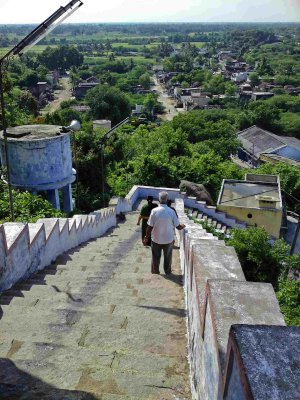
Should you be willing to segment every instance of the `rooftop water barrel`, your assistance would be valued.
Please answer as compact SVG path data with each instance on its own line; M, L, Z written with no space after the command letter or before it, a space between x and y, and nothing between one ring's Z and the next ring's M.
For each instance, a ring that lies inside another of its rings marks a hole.
M61 126L51 125L25 125L7 129L7 139L11 186L32 191L39 191L63 188L75 180L72 169L72 162L70 140L70 132L61 132ZM0 131L0 151L1 165L6 167L6 161L4 144L3 131Z

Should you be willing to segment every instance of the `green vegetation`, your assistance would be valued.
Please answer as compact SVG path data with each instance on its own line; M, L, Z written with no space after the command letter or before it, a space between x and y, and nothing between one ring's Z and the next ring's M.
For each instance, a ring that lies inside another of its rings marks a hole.
M286 324L290 326L300 326L300 280L284 280L279 282L279 289L277 295L281 310L285 318ZM298 259L298 266L300 262Z
M126 96L119 89L115 88L108 88L104 86L99 85L88 92L86 96L86 100L87 104L91 107L91 114L93 119L107 119L111 120L113 125L114 125L126 118L130 113L130 106L129 101Z
M242 178L242 173L229 159L230 153L236 151L239 144L234 135L234 131L223 115L215 111L208 114L203 111L194 112L176 117L172 122L166 123L159 127L147 126L142 125L128 134L128 130L120 130L118 134L111 138L106 147L105 154L107 169L107 181L116 195L125 195L128 185L139 184L159 186L178 187L180 180L184 179L205 184L215 199L216 199L224 174L230 178ZM114 149L118 149L117 154L112 154Z
M33 195L28 192L23 192L16 190L12 190L14 207L15 220L21 222L36 222L39 218L60 217L64 216L64 214L54 209L48 201L44 200L41 196L37 196ZM9 199L8 190L5 184L0 180L0 223L9 222L10 220L10 216Z
M284 314L285 320L288 325L300 326L300 281L292 279L294 274L299 274L300 268L300 254L296 254L292 256L287 256L289 248L282 239L276 240L273 244L270 237L264 229L251 227L247 229L233 229L230 238L225 241L235 248L242 266L246 279L250 281L267 282L272 283L277 295L282 313Z

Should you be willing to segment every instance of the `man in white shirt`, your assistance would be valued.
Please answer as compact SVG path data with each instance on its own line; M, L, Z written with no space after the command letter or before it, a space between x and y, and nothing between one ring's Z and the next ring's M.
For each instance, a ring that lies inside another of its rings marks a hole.
M151 211L145 236L142 244L146 245L151 234L152 240L151 244L152 254L152 259L151 272L154 274L159 274L159 267L162 250L164 254L164 270L166 275L171 274L172 256L174 233L174 228L179 230L183 229L186 225L180 224L175 212L167 204L168 196L168 192L159 192L159 199L160 205Z

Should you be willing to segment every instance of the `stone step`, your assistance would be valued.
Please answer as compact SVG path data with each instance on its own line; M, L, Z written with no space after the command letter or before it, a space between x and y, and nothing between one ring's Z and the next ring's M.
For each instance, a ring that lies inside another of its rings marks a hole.
M215 229L216 228L218 223L217 220L213 219L212 221L212 225Z

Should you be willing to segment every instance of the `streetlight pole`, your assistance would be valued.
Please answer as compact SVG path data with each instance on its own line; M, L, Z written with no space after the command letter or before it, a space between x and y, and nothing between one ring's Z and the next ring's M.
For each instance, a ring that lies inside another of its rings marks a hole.
M4 76L5 70L4 66L10 59L17 55L21 56L30 49L78 9L83 4L81 0L71 0L66 6L62 7L62 6L32 31L0 59L0 97L2 120L2 124L4 144L4 148L6 167L6 177L9 193L10 213L11 221L15 220L10 171L7 132L7 123L5 113L4 86Z
M100 154L101 160L101 170L102 190L102 204L104 208L105 206L105 192L104 173L104 145L114 132L117 129L129 121L129 117L127 117L104 134L100 141L100 148L101 156Z

